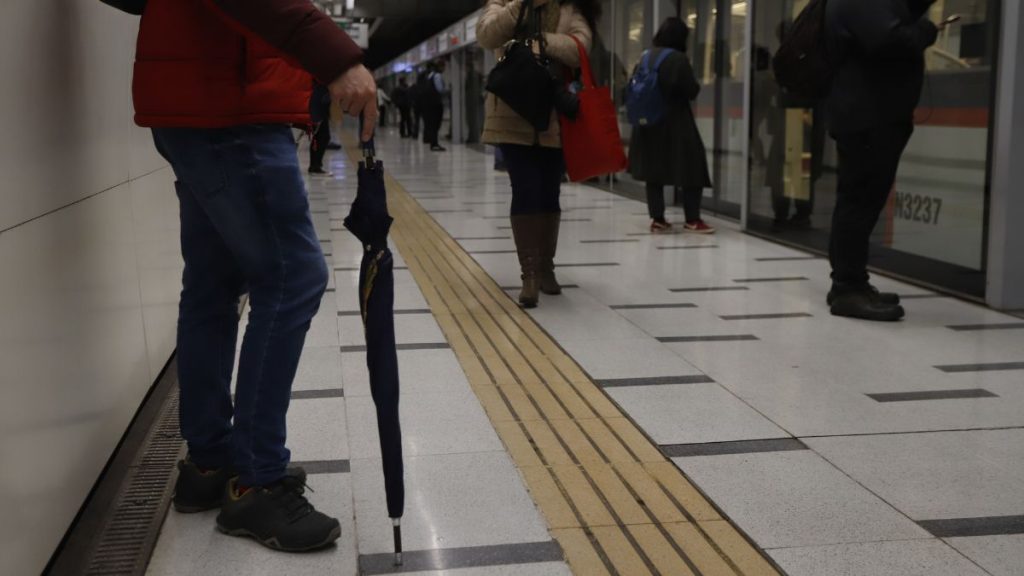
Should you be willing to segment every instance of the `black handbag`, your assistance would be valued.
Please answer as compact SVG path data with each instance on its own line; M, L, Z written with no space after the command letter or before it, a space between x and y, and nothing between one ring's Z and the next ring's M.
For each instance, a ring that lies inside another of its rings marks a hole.
M540 29L539 15L531 0L525 0L517 19L514 38L507 46L503 56L488 75L486 89L502 100L515 112L529 122L536 131L543 132L549 128L555 97L554 86L545 49L545 42ZM540 54L534 54L533 43L538 43ZM533 31L527 29L527 12L529 23Z
M133 15L142 15L146 5L146 0L99 0L103 3Z

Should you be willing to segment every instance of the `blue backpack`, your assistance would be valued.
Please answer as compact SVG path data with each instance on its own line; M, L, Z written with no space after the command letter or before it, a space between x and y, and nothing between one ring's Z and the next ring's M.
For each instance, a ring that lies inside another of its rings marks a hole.
M640 62L629 82L625 96L628 121L634 126L649 126L657 124L665 116L666 106L663 95L658 83L658 71L661 65L674 50L668 49L663 49L651 67L651 50L645 51Z

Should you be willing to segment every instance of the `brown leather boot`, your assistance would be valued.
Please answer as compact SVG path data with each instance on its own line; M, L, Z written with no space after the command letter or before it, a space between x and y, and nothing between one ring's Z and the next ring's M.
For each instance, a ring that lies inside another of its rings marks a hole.
M562 293L562 289L556 277L555 272L554 258L556 253L561 219L561 212L543 214L543 231L541 249L541 258L539 274L541 292L548 295L558 295Z
M519 303L525 308L533 308L537 306L540 286L539 269L541 258L541 247L543 228L543 215L532 215L515 215L511 217L511 224L521 269L521 276L523 285L519 297Z

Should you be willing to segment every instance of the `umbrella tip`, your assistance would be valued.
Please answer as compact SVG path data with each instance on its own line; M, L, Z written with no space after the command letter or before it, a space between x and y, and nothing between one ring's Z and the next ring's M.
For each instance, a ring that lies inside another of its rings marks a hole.
M395 566L399 566L403 565L402 554L401 531L400 518L392 518L395 553Z

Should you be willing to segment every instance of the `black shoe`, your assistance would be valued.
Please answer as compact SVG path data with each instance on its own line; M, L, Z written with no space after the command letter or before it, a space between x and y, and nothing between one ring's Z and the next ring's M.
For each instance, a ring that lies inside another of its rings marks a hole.
M340 144L332 142L328 144L327 143L326 148L328 150L341 150L342 148L341 144Z
M439 145L431 145L430 150L432 151L439 152L446 151L447 149Z
M338 521L316 510L304 496L306 482L301 478L290 475L269 486L249 488L243 495L237 492L236 480L231 480L227 486L221 511L216 520L218 529L229 535L250 537L272 549L289 552L311 551L328 546L341 536L341 528Z
M173 496L173 505L176 511L183 513L194 513L206 511L220 507L228 482L234 475L234 471L227 467L202 472L189 458L178 462L179 473L175 486Z
M835 316L856 318L874 321L881 321L894 322L902 319L905 315L903 307L897 304L887 304L878 299L875 293L869 290L846 291L836 295L831 305L831 314Z
M832 288L827 296L827 304L831 306L839 294L845 291L852 291L865 290L871 293L878 302L882 304L893 305L899 305L901 302L899 295L891 292L882 292L869 283L863 286L854 288L845 288L834 283Z

